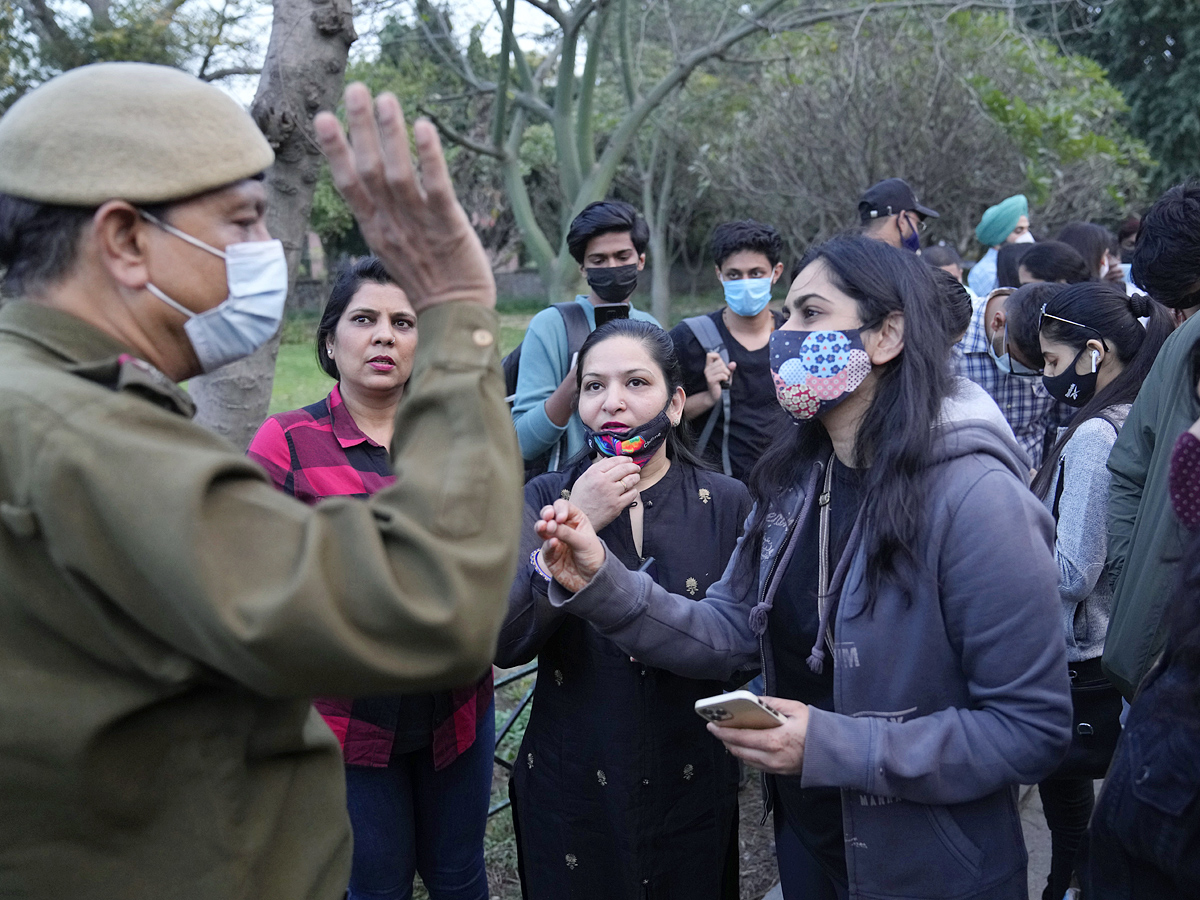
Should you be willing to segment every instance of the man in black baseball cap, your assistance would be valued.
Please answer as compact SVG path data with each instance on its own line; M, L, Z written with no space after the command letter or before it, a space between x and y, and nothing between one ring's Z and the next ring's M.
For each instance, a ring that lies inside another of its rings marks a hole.
M919 203L912 189L907 182L899 178L889 178L875 184L864 193L858 204L858 208L864 234L869 237L916 252L920 250L920 232L927 217L937 218L939 213Z

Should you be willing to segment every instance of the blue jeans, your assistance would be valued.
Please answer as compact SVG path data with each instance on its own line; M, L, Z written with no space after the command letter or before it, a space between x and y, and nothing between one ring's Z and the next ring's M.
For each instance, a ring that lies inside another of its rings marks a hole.
M431 746L393 758L388 768L346 766L347 799L354 840L353 858L348 897L352 900L411 900L414 874L419 872L432 900L488 900L483 847L492 780L495 724L493 704L479 721L475 743L461 756L442 771L434 771Z

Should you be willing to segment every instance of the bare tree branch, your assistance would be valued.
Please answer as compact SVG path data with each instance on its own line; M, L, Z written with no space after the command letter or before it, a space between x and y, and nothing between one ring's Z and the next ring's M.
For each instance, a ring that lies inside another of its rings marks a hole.
M555 0L526 0L529 4L533 6L555 21L559 26L565 29L567 25L567 16Z
M513 30L513 21L515 13L515 0L507 0L507 5L501 16L502 38L496 96L493 113L492 140L493 144L499 146L502 142L505 130L507 93L508 89L510 56L512 55L514 39ZM499 12L499 2L496 5ZM521 52L518 46L517 53Z
M110 14L111 0L83 0L91 12L94 25L98 28L103 29L107 29L112 27L112 22Z
M69 41L68 36L58 23L54 13L49 9L44 0L18 0L18 4L24 13L30 25L40 37L52 43L58 44Z
M208 82L216 81L224 78L239 75L260 75L263 70L259 67L244 66L242 67L229 67L202 74L198 76L201 80Z
M442 122L438 116L423 106L419 106L418 112L430 120L444 137L453 143L464 147L476 153L503 161L508 160L508 154L501 148L482 143L461 133Z
M218 15L217 26L207 43L206 50L197 74L201 80L205 80L206 75L214 53L220 42L225 27L228 22L227 15L230 0L225 0Z
M156 19L158 23L163 25L170 24L179 10L187 0L170 0L170 2L166 3L160 11Z

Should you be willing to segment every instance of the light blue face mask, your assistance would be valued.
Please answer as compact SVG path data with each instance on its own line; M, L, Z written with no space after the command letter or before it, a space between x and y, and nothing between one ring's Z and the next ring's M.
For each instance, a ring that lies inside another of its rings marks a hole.
M725 300L732 312L743 317L753 317L762 311L770 303L772 282L771 278L761 278L728 280L722 282Z
M146 287L149 292L185 316L184 330L195 352L203 372L208 373L228 363L248 356L268 341L278 329L282 317L288 289L288 270L283 246L279 240L233 243L219 250L141 210L143 218L171 234L225 260L229 296L221 304L202 313L191 311L149 282Z
M1008 349L1007 328L1005 323L1003 345L1005 349L1003 356L996 353L992 339L987 340L987 349L990 356L998 368L1002 373L1021 377L1038 377L1042 374L1039 370L1033 369L1013 359Z

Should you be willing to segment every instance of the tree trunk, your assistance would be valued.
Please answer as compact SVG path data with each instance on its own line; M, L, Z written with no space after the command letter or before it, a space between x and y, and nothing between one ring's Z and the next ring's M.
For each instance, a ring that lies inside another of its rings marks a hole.
M313 195L322 162L311 124L316 112L336 108L343 85L348 51L356 36L353 26L351 0L274 0L273 26L262 74L250 112L276 152L276 161L265 178L268 201L267 225L271 234L282 241L288 260L289 294L294 291L298 265L307 233ZM189 390L198 407L197 420L231 440L243 450L267 415L279 342L278 334L254 355L189 382Z

